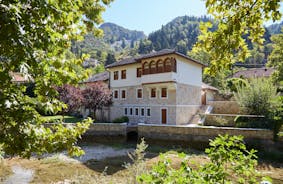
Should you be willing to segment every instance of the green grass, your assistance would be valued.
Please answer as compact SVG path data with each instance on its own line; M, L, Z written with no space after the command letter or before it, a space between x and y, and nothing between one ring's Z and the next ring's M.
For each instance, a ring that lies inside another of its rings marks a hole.
M82 121L82 118L78 118L73 116L64 116L64 120L63 121L63 116L61 115L57 115L53 116L42 116L43 121L50 123L52 123L61 122L61 121L65 123L76 123Z

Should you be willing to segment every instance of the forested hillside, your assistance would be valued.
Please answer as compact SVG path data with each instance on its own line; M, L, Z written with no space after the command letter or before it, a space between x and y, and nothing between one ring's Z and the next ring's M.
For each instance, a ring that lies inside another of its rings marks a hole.
M82 56L82 54L89 54L91 58L92 58L103 64L109 64L125 57L148 53L154 50L158 51L159 50L168 48L175 49L179 52L185 54L191 51L192 48L195 43L200 32L199 29L200 22L205 22L209 21L213 23L213 20L206 16L199 17L189 16L182 16L174 19L165 25L160 29L149 34L148 37L141 31L130 30L112 23L103 23L100 27L104 32L104 36L100 38L96 38L91 34L86 35L83 41L77 42L73 42L71 51L77 56ZM272 49L271 41L270 39L271 35L279 33L283 25L283 22L271 25L266 28L266 32L264 36L265 41L263 47L252 44L248 39L248 35L243 36L246 38L250 50L252 50L252 56L246 60L245 64L254 65L261 65L265 63L269 54L271 53ZM216 24L214 24L212 30L216 29Z
M214 22L210 18L205 16L201 17L187 16L181 16L183 17L178 17L173 20L161 28L161 29L154 32L149 35L148 38L152 43L154 51L155 50L160 50L166 48L173 48L180 52L184 54L186 54L188 50L191 50L193 46L196 42L199 34L199 26L200 22L207 22L209 21ZM213 29L215 29L215 25Z
M283 27L283 21L280 23L276 23L269 26L268 27L269 32L272 34L277 34L281 33L281 31Z
M100 29L102 29L104 33L104 40L107 42L112 44L117 41L121 41L125 40L130 41L137 41L146 38L146 36L142 31L130 30L122 27L113 23L105 23L100 26Z

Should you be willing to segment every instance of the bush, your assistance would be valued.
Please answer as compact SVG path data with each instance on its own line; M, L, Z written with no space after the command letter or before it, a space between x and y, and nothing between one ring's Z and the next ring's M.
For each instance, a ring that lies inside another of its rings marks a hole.
M267 119L266 118L254 117L245 117L239 116L241 117L236 117L234 121L235 121L235 126L239 128L255 128L272 129L273 127L273 123Z
M117 118L112 121L114 123L122 123L129 122L129 118L127 116L124 116Z
M230 91L234 92L238 92L237 91L238 86L247 86L247 81L245 79L237 78L229 78L231 79L227 79L226 84L227 82L227 86L230 90Z
M210 148L205 149L210 161L196 168L195 167L191 168L188 164L189 158L184 154L179 154L183 159L179 168L175 169L172 164L170 160L164 155L161 156L161 160L151 168L153 169L147 173L145 173L138 177L138 181L141 183L155 184L164 183L205 183L209 184L216 183L258 183L258 173L256 170L257 162L255 152L255 150L248 151L246 147L243 142L243 136L230 136L226 135L224 136L219 136L214 140L210 142Z
M272 83L270 79L252 79L249 84L240 86L237 87L237 93L235 93L235 96L236 100L241 107L244 112L249 114L260 115L268 115L272 106L274 108L276 101L273 100L277 97L277 90L275 86Z

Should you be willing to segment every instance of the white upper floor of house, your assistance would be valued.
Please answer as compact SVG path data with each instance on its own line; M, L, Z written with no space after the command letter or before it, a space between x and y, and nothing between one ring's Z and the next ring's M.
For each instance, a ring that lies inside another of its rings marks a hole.
M180 83L195 86L201 87L202 83L202 69L204 66L203 64L171 49L165 49L160 51L151 53L136 57L130 58L125 59L107 66L110 74L110 88L115 88L131 86L137 86L150 84L167 83Z

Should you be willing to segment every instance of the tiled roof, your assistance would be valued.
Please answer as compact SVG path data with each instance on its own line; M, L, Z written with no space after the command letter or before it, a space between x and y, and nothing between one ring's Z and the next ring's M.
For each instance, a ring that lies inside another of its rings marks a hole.
M271 76L271 74L276 70L272 68L253 68L251 69L250 69L239 71L235 73L234 73L232 77L235 78L241 78L239 77L248 78L252 78L263 77L267 77Z
M106 72L99 73L90 77L86 80L85 79L84 83L94 82L101 81L105 81L109 79L109 73L108 71L104 71Z
M218 91L218 89L205 83L202 83L202 88L203 90L207 89L215 91Z
M120 66L136 63L143 59L146 59L154 57L162 56L170 54L175 54L190 60L194 62L203 66L206 66L200 62L190 58L189 57L178 52L172 49L164 49L159 51L148 53L150 54L144 54L140 56L129 58L124 59L120 61L116 62L106 66L106 68L110 68Z

